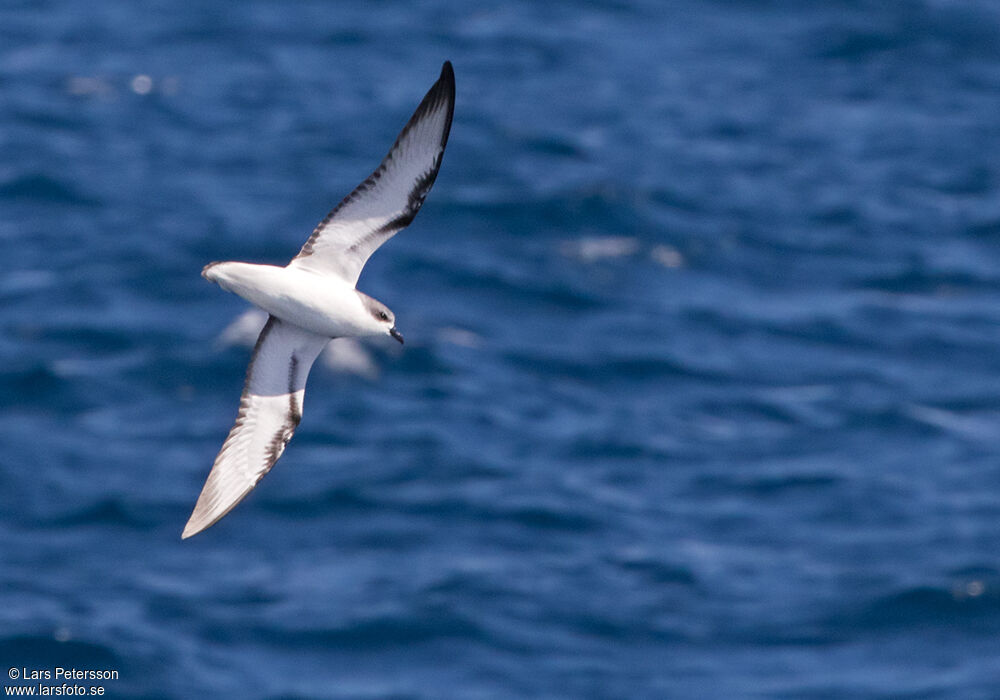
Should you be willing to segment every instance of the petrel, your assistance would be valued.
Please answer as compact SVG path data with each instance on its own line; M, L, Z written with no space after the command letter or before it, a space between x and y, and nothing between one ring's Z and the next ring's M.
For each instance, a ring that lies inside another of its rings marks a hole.
M355 289L361 270L374 251L414 219L436 179L450 132L455 100L455 85L452 64L445 61L438 81L431 87L379 166L319 223L297 255L285 267L237 262L214 262L203 268L202 276L265 310L270 315L256 342L249 365L236 421L218 454L181 537L188 538L215 524L242 500L277 461L301 420L305 385L312 363L332 338L387 335L403 343L393 312L380 302Z

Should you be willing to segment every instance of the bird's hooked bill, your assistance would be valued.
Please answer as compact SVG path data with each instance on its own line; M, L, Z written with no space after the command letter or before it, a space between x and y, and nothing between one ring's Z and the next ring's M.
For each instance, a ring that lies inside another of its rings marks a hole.
M403 337L399 331L394 327L389 329L389 334L395 339L402 344L404 343Z

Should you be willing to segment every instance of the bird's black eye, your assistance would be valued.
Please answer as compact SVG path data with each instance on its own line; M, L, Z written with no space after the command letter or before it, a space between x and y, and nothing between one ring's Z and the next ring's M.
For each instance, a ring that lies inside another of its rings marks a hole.
M379 311L379 316L382 321L387 321L388 319L388 315L383 311Z

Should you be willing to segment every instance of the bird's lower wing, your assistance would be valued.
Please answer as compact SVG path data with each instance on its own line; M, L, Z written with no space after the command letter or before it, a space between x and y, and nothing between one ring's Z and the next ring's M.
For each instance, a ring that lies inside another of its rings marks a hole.
M259 335L249 366L236 421L216 459L182 536L187 538L213 525L241 501L277 461L301 419L305 384L312 364L329 339L312 333L271 316Z

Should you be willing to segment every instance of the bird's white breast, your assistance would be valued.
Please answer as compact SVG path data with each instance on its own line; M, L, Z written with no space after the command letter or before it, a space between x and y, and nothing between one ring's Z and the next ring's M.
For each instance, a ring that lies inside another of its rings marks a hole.
M318 274L305 269L235 262L214 263L202 273L207 279L240 296L275 316L312 332L329 337L372 335L371 320L354 288L348 283L335 276Z

